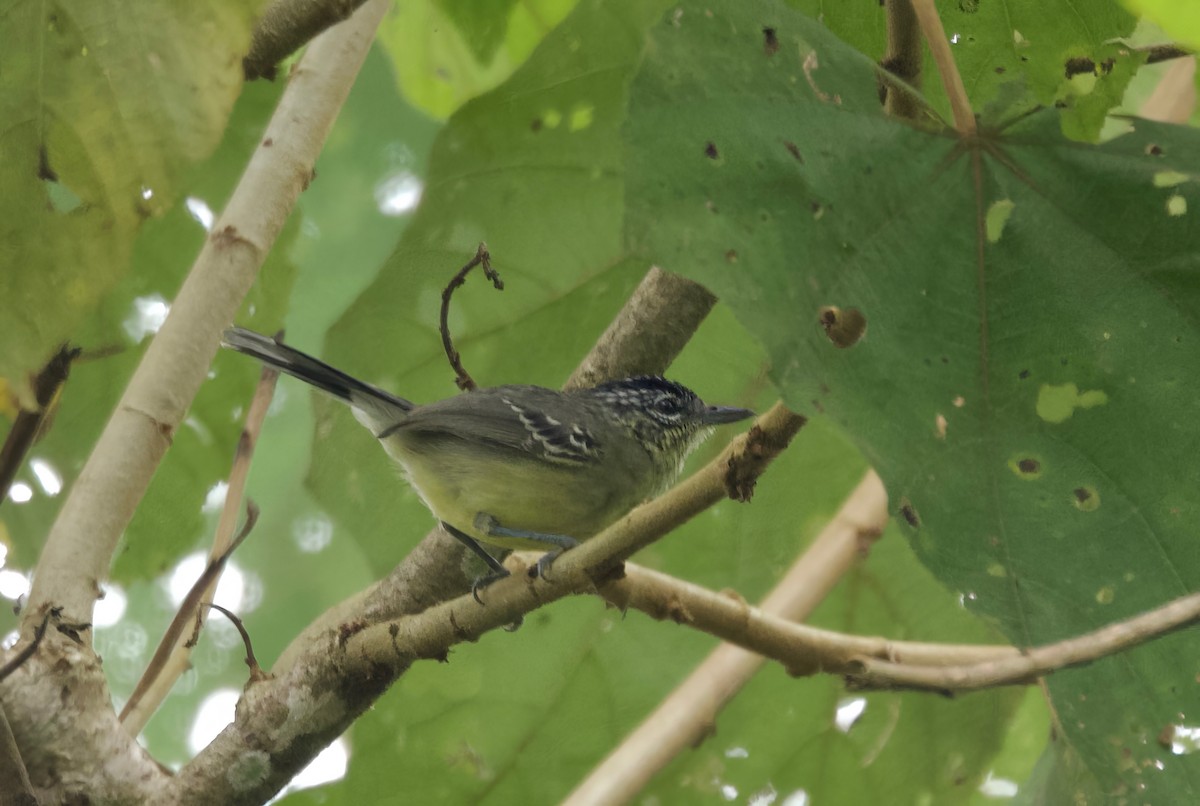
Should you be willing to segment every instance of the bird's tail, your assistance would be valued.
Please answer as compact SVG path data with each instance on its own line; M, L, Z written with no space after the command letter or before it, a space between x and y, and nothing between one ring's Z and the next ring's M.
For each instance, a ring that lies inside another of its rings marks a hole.
M224 332L222 340L224 346L253 357L272 367L308 383L362 411L372 413L388 409L411 410L414 406L411 402L354 378L313 357L264 335L239 327L231 327Z

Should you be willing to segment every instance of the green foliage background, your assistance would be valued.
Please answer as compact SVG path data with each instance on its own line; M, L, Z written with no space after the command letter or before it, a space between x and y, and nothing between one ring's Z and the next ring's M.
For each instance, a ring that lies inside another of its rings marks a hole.
M925 74L930 113L919 129L882 116L874 63L884 51L884 12L875 4L493 2L465 15L458 4L432 1L399 6L388 19L294 217L240 318L416 401L455 393L436 338L437 298L447 279L485 239L508 286L500 295L475 278L457 295L451 323L468 367L481 383L561 383L653 262L703 281L724 300L670 371L710 400L767 408L778 395L813 419L746 506L724 503L640 555L638 561L714 588L761 599L871 465L885 477L893 505L918 512L919 528L894 526L811 619L818 626L908 639L1037 643L1077 634L1195 589L1195 353L1197 310L1196 145L1192 129L1142 124L1104 147L1091 146L1144 61L1113 40L1133 33L1134 16L1105 0L1070 5L939 3L968 92L987 132L982 148L967 152L936 121L949 110L931 64ZM279 94L279 85L238 85L227 63L248 40L248 17L213 6L202 28L236 32L163 71L183 84L145 76L150 60L113 63L112 97L93 91L78 61L116 52L138 34L115 28L94 42L68 25L70 3L20 17L42 60L6 55L0 147L7 263L0 281L1 374L15 390L61 340L119 352L76 365L51 432L33 451L72 482L141 352L124 327L137 299L173 296L205 235L181 200L200 199L219 211ZM835 727L835 712L851 698L833 678L794 680L770 666L719 716L713 737L662 771L642 797L655 803L768 802L804 790L813 803L982 803L988 776L1020 782L1019 800L1195 802L1195 763L1158 743L1164 727L1195 724L1197 654L1185 632L1141 650L1051 678L1046 692L996 691L951 701L911 694L873 694L848 732ZM350 769L342 781L288 796L286 803L551 802L561 797L714 646L707 637L581 598L535 613L522 629L455 650L448 665L418 666L349 731ZM430 527L430 517L347 412L284 380L264 431L248 488L264 517L237 559L253 594L242 610L261 658L269 662L310 619L391 568ZM171 614L162 579L184 554L204 548L215 519L202 503L226 473L258 368L237 356L221 355L128 533L113 576L129 603L122 620L96 633L117 701L128 693ZM215 623L189 674L146 731L147 746L166 764L187 761L185 726L206 694L243 683L240 650ZM42 493L27 469L33 500L0 507L8 570L29 571L61 498ZM869 322L864 340L835 350L816 323L820 305L860 308ZM382 215L387 183L414 176L423 182L423 200L412 214ZM1115 60L1088 80L1064 78L1066 59ZM190 21L165 11L158 38L180 42ZM780 50L764 52L762 28L776 29ZM41 143L55 172L38 176Z

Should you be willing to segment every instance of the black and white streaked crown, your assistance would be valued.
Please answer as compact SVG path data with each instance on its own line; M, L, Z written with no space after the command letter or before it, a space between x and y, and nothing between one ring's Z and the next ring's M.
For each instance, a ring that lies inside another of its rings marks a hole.
M694 392L682 385L658 376L638 376L604 383L589 390L590 394L612 408L619 419L634 413L653 420L666 428L675 427L686 424L698 417L705 409L704 404Z

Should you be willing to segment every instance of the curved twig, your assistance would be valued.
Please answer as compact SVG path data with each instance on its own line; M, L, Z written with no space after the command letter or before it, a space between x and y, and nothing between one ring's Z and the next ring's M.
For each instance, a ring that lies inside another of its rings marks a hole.
M490 265L490 256L485 243L481 242L474 256L451 280L442 292L439 325L443 347L451 366L456 373L456 384L462 391L471 391L478 387L462 364L460 355L453 345L448 323L449 307L452 296L455 290L464 284L467 274L477 266L482 265L485 275L497 290L503 290L504 284L498 273Z

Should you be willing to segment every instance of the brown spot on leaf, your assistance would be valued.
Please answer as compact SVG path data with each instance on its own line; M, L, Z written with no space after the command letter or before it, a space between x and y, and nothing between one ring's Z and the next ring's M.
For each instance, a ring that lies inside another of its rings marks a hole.
M835 306L823 306L818 313L818 320L831 342L839 348L847 348L857 343L865 333L867 326L867 321L864 315L857 309L852 307L843 310Z
M730 249L725 252L725 258L727 262L732 263L738 263L738 255L737 251L733 249Z
M1040 468L1040 464L1036 459L1028 458L1024 458L1018 461L1018 468L1022 473L1031 474L1039 472Z
M914 529L920 529L920 518L912 504L906 499L902 499L899 511L904 520Z
M1162 156L1164 152L1162 148L1159 145L1151 143L1146 146L1145 151L1146 155L1153 156Z
M704 151L705 155L709 158L715 160L719 158L719 152L715 144L710 140L706 145Z
M769 57L774 55L780 50L780 44L777 35L776 29L772 27L765 27L762 29L763 37L763 49L765 54Z
M798 147L794 142L788 141L784 141L784 144L789 153L799 162L803 165L804 160Z
M263 140L262 145L264 147L269 147L273 146L273 138L268 137Z
M1026 379L1030 376L1030 372L1028 369L1024 369L1019 372L1018 377L1022 380Z
M1065 77L1069 79L1076 75L1087 73L1095 73L1096 67L1095 62L1089 58L1085 57L1075 57L1067 60L1065 64Z
M536 133L540 131L543 127L543 121L539 118L534 118L530 123L530 128L532 132Z

